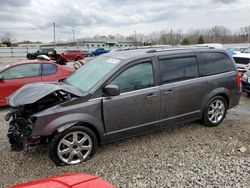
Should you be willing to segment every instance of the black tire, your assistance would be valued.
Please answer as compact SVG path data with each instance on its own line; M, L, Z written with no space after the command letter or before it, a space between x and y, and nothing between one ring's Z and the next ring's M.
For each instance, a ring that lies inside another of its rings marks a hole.
M226 115L227 111L228 105L224 97L220 96L216 96L209 100L205 109L203 115L202 123L206 126L211 127L218 126L224 119ZM208 114L213 110L212 105L213 107L215 103L216 105L216 101L220 101L220 103L224 105L224 110L223 114L222 112L219 108L219 106L217 110L219 114L220 112L219 119L217 114L217 120L219 121L216 121L216 117L214 121L210 120L213 119L212 116L214 114Z
M30 59L28 60L32 59L32 58L31 54L27 54L27 59Z
M77 57L76 56L75 61L78 61L82 59L81 57Z
M58 152L59 143L61 146L60 142L65 136L75 132L80 132L85 134L88 135L92 142L92 147L90 151L88 152L90 152L85 159L76 163L73 164L79 164L77 163L83 162L91 158L95 153L97 146L97 138L94 132L88 128L80 125L75 125L77 126L73 126L60 133L55 135L51 140L48 147L48 153L50 158L57 166L72 165L62 160L59 156L57 150ZM76 154L73 155L76 156ZM66 148L67 149L70 147ZM72 149L73 147L70 149Z

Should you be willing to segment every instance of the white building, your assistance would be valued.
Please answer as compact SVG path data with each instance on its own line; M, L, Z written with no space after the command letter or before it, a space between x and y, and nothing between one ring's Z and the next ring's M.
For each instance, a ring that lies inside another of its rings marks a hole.
M121 48L132 47L134 45L134 41L130 40L121 40L117 39L101 38L79 38L81 39L77 39L77 45L86 48L92 48L90 49L97 48L101 48L110 49Z
M18 43L17 47L18 45L18 47L27 48L40 48L41 43Z

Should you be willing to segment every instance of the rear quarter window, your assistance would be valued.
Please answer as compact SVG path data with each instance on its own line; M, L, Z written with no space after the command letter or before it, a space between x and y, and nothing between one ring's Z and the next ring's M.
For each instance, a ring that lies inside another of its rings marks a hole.
M206 76L211 75L233 71L234 69L233 64L230 58L224 54L219 52L201 52L200 54L202 59L203 60L199 62L199 67L200 73L202 76Z
M57 66L53 64L45 63L42 65L42 75L45 76L43 75L48 75L55 74L57 71Z

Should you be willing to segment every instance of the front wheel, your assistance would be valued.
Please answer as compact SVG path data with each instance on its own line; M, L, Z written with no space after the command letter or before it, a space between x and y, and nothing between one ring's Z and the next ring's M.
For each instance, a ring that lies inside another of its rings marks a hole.
M97 145L97 139L93 131L85 127L81 126L74 126L70 128L57 135L51 140L49 148L49 156L53 162L57 165L61 166L62 165L71 165L80 163L89 159L94 155Z
M203 122L205 125L210 127L217 126L224 120L227 110L227 103L224 97L219 96L212 98L208 103L208 104L206 107L205 111L203 115Z

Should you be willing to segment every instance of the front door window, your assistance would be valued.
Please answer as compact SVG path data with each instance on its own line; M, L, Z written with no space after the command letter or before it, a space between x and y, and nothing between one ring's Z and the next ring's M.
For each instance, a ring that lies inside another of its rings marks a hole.
M18 65L10 68L4 71L1 75L2 75L4 79L8 80L9 79L26 78L31 77L35 77L40 76L40 64L38 63L36 64L32 64Z
M150 63L143 63L131 67L126 70L123 72L110 83L119 86L121 94L122 93L137 90L146 88L154 86L153 85L153 75L152 64Z

